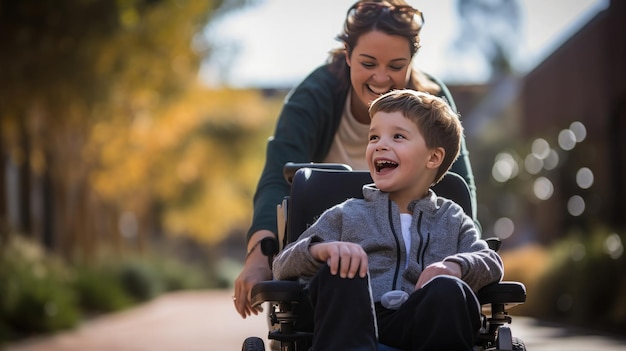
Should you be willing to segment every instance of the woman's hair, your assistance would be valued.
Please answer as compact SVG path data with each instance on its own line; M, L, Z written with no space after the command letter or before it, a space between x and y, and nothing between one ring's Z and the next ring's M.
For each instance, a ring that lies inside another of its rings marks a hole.
M363 35L375 30L391 35L398 35L407 39L412 59L420 47L420 39L419 34L424 20L419 10L414 16L406 17L400 22L390 11L380 11L378 15L373 16L369 14L361 15L353 9L360 3L380 3L390 6L409 6L405 0L358 0L350 9L344 24L344 30L335 38L343 43L343 47L332 50L329 57L330 69L340 80L340 89L344 89L350 86L350 69L346 62L345 56L351 54L359 39ZM435 83L427 78L425 74L417 69L413 68L406 88L423 91L435 94L440 92L440 87Z
M426 145L429 149L441 147L445 150L444 158L438 170L433 183L437 183L448 170L459 155L463 130L460 120L456 114L444 99L425 92L416 91L411 89L389 91L372 102L369 111L370 117L379 112L398 112L416 124L425 141Z

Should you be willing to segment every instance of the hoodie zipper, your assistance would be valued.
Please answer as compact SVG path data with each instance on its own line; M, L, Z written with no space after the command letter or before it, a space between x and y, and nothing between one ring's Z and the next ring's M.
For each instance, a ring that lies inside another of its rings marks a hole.
M393 224L392 209L392 203L390 199L388 202L388 217L390 226L396 245L396 267L392 286L393 291L397 289L397 282L400 269L401 261L401 255L400 242L399 240Z
M422 233L422 217L423 213L421 211L419 214L417 226L417 232L420 239L420 243L418 248L417 257L417 262L424 270L425 253L428 247L430 239L430 232L427 233L426 240L424 240Z
M423 213L419 211L419 214L416 226L417 233L420 240L419 245L416 256L416 260L419 265L420 263L420 259L422 250L422 246L424 243L424 241L422 237L421 228L422 217Z

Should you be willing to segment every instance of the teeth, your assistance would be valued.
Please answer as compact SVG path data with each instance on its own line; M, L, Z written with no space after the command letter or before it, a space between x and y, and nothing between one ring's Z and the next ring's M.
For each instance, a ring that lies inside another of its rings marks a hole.
M398 166L399 165L395 162L387 160L379 160L375 162L375 165L378 171L382 170L381 169L389 167L394 168Z
M383 94L389 91L391 90L389 89L375 89L374 87L370 86L368 86L369 89L376 94Z

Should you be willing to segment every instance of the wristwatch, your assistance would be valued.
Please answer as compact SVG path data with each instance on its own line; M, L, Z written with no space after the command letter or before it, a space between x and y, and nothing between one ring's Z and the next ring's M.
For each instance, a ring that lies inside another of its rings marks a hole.
M278 243L276 238L270 237L264 237L264 238L256 242L253 246L247 253L244 259L244 264L247 259L254 250L260 245L262 254L268 257L268 263L271 269L274 256L278 253Z

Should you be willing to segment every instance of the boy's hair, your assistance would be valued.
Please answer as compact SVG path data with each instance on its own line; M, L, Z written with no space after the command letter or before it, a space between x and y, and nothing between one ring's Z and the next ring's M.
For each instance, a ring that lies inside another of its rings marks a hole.
M463 129L459 117L452 109L444 99L427 93L408 89L390 91L373 101L369 109L369 113L371 117L378 112L399 112L404 116L416 123L426 142L426 146L430 149L441 147L445 150L445 156L436 174L433 184L437 183L449 169L459 154Z

